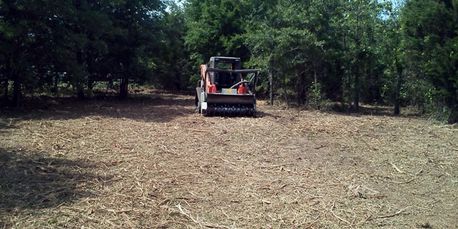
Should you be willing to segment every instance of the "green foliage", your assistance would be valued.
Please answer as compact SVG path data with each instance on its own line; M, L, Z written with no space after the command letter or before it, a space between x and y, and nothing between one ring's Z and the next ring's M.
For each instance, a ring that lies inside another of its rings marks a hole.
M441 117L448 113L448 122L457 122L458 100L458 61L457 57L458 37L457 39L458 26L457 3L449 1L423 0L409 0L406 4L401 13L401 29L403 34L402 47L403 51L402 56L404 60L406 69L410 77L407 85L411 86L412 101L429 113L438 113ZM421 89L416 85L424 85Z
M148 60L156 47L156 36L158 32L155 28L159 18L158 13L164 9L161 0L128 1L92 1L84 0L72 1L68 0L58 1L43 0L39 1L7 1L0 2L0 61L3 76L13 81L16 86L14 92L16 105L23 89L54 88L61 82L72 84L80 97L87 86L90 90L93 81L102 79L106 80L109 75L116 78L131 79L137 81L143 81L151 77Z
M379 92L379 79L383 73L378 58L375 28L379 25L381 20L378 16L382 9L380 5L372 1L283 1L279 0L262 4L259 10L252 12L247 28L246 41L252 53L252 62L264 69L276 72L276 81L281 83L280 87L295 87L296 95L299 104L302 104L309 86L318 78L327 93L336 99L341 99L359 104L360 91L367 91L374 88ZM371 101L378 96L367 92L364 99Z
M197 74L192 71L193 67L189 59L189 52L186 50L184 38L187 31L185 23L184 9L175 2L170 2L168 5L168 11L164 12L162 18L160 26L162 32L160 38L160 42L161 46L158 50L159 55L155 58L153 58L154 64L154 69L155 77L153 81L162 88L176 90L182 90L195 85L195 83L190 82L190 76Z
M450 122L458 122L458 3L454 0L390 0L384 1L362 0L267 0L188 0L183 3L169 0L124 0L108 1L70 0L54 1L48 0L24 1L2 0L0 4L0 79L4 94L13 96L13 102L19 103L22 92L47 91L58 94L59 85L69 85L80 96L91 91L96 81L120 80L120 95L127 96L128 82L141 83L150 83L165 89L180 90L194 87L198 76L198 67L212 56L221 55L241 57L247 67L256 67L262 70L258 92L271 95L287 102L319 109L327 99L341 102L357 110L360 103L381 103L393 105L396 115L402 105L415 105L425 113Z
M310 87L307 94L307 103L308 107L309 107L316 110L320 110L325 104L324 97L322 94L322 89L320 83L316 82L316 84L314 81Z
M245 8L242 1L224 0L189 0L186 4L186 26L187 32L185 36L185 41L188 48L191 52L190 56L195 65L205 63L212 56L222 55L229 56L238 56L246 60L248 56L248 51L243 43L243 39L241 36L244 32L243 27L245 12Z
M298 103L303 104L305 97L306 85L322 60L324 41L319 38L317 33L313 31L319 28L319 21L313 17L314 6L317 6L318 1L314 2L292 1L278 1L266 3L262 5L263 9L258 11L252 12L247 28L246 41L252 52L251 63L269 72L276 72L275 76L274 83L280 83L281 87L296 87L296 91ZM284 98L290 94L282 92Z

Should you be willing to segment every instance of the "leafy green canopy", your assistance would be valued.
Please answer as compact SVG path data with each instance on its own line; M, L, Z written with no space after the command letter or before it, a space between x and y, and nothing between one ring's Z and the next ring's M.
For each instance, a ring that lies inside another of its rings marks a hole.
M439 118L454 122L458 120L458 37L458 2L454 0L399 0L393 5L394 0L379 1L371 0L189 0L181 4L171 0L63 0L59 1L43 0L2 0L0 4L0 76L2 92L7 99L12 93L14 102L18 103L22 91L58 91L58 85L69 84L80 97L91 90L95 81L120 79L120 96L127 96L129 82L148 83L167 89L186 89L198 74L198 66L214 55L240 56L248 67L262 68L260 95L264 93L291 103L320 107L328 99L341 102L342 107L358 110L360 103L392 104L396 115L402 105L416 105L425 112L438 114Z
M400 18L402 35L403 35L401 45L403 52L402 54L408 77L407 83L410 88L412 99L420 101L425 109L432 109L442 111L442 116L452 122L458 122L458 7L458 2L447 0L411 0L407 1Z
M59 1L41 0L19 1L5 0L0 3L0 44L1 76L14 81L15 89L15 96L19 96L21 88L35 88L59 82L66 82L72 85L78 90L78 94L82 95L84 86L91 88L92 81L109 78L124 78L126 83L131 79L143 81L149 78L151 73L151 56L158 48L157 35L161 32L157 29L164 6L161 0L149 0L137 1L119 0L115 1L65 0Z

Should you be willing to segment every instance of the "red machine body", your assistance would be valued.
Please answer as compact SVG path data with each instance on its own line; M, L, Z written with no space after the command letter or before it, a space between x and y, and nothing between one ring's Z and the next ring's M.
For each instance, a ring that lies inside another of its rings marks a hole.
M201 79L196 89L196 106L198 111L205 115L212 115L219 114L232 116L233 115L255 115L256 111L256 106L255 87L259 70L253 69L241 69L241 62L240 58L234 57L211 57L209 63L200 65L200 73Z

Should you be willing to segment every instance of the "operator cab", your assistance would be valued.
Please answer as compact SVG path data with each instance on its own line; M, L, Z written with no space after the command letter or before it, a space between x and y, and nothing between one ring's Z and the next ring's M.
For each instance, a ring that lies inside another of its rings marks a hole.
M210 72L211 81L215 83L216 87L220 90L223 88L228 88L240 81L242 77L240 73L220 72ZM208 66L211 68L226 70L237 70L241 69L241 59L237 57L224 57L219 56L215 57L211 57Z

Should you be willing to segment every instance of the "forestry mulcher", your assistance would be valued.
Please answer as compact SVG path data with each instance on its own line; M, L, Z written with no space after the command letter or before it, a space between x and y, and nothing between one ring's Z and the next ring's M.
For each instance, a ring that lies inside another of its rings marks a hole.
M253 69L241 69L241 59L237 57L225 57L218 56L211 57L209 62L200 66L200 74L201 78L196 89L196 110L205 116L210 115L235 116L256 116L256 86L259 70Z

